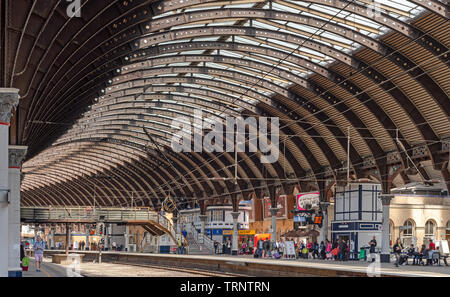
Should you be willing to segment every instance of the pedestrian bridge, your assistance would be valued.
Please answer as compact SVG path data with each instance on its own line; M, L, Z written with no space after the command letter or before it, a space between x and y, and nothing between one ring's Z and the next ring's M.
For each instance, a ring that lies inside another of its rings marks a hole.
M45 223L49 224L54 223L96 223L100 222L117 224L121 224L141 226L152 235L159 236L166 234L170 235L175 242L175 232L171 221L166 217L157 212L145 207L133 208L118 208L110 207L106 208L80 207L22 207L20 211L21 217L21 222L26 223Z

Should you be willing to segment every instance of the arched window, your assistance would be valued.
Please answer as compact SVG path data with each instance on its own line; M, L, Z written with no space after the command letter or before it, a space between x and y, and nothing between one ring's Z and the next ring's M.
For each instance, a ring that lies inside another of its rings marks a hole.
M414 222L410 219L408 219L400 228L400 238L403 245L404 246L408 246L412 244L413 243L414 231Z
M408 237L409 235L409 237L413 235L413 231L414 225L412 221L410 220L408 220L404 223L403 228L403 236Z
M425 238L428 239L435 239L435 224L432 220L428 220L425 225Z
M450 221L447 222L446 231L446 239L449 240L450 240Z

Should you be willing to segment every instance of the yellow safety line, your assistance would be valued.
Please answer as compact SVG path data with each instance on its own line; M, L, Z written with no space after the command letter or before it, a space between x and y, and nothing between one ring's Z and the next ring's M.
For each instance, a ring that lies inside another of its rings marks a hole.
M51 277L51 276L47 271L42 268L43 265L41 265L41 271L42 271L48 276L46 277Z

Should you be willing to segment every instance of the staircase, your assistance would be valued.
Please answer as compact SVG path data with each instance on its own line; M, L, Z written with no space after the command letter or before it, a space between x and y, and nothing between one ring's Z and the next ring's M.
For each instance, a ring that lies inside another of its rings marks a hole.
M191 232L187 232L186 240L187 240L189 249L188 253L192 255L209 255L213 254L213 252L209 250L205 244L201 243L199 243L195 237Z
M186 225L186 239L188 243L188 247L189 249L187 253L197 255L210 255L214 254L214 249L213 240L202 234L198 232L196 228L193 223Z

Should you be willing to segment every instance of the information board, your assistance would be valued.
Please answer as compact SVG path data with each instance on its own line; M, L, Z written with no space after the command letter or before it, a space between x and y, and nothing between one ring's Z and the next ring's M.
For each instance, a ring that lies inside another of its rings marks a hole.
M295 246L293 241L286 241L285 243L286 251L286 255L290 256L292 256L290 255L295 256Z
M448 254L450 253L449 249L448 242L447 240L440 240L442 241L437 241L435 246L440 248L440 252L443 254Z

